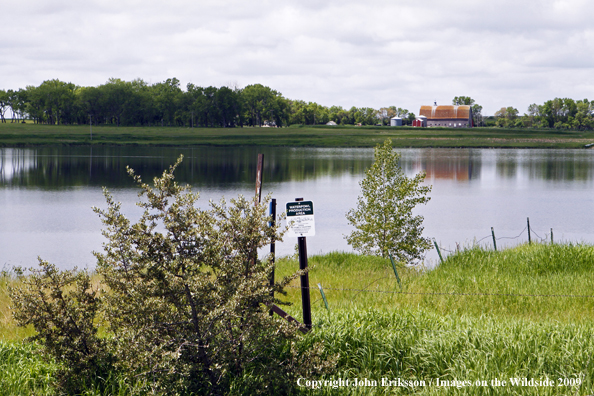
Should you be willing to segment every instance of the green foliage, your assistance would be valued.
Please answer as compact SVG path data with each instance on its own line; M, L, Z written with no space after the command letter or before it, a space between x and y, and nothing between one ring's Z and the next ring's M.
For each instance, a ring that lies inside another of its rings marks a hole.
M343 387L333 390L331 386L323 386L310 394L319 395L469 395L590 395L594 387L594 340L591 336L593 324L565 324L552 321L532 322L524 320L469 316L447 313L442 315L420 308L394 310L344 310L328 313L319 323L320 329L315 335L316 340L324 343L329 351L341 356L332 375L316 379L323 380L365 378L378 381L378 387ZM544 379L547 377L555 382L553 387L512 386L509 382L510 378ZM425 386L409 387L381 387L381 378L426 381ZM436 386L435 379L448 380L471 381L472 385L460 387ZM495 386L490 382L496 378L507 381L507 386ZM575 379L570 386L559 385L559 378ZM476 380L487 381L486 385L475 386Z
M452 105L467 105L472 106L475 104L475 100L470 97L466 96L456 96L452 101Z
M278 92L260 84L247 85L242 91L241 95L244 112L244 117L247 125L254 126L260 126L264 125L266 121L270 123L273 122L277 126L282 126L288 124L288 110L289 104L287 100Z
M92 290L89 276L85 272L69 271L60 271L53 265L41 260L38 269L32 269L25 277L22 270L17 269L21 283L9 289L12 301L14 318L20 326L32 325L38 333L30 339L39 342L43 345L43 351L47 356L58 359L62 365L56 374L60 388L69 393L79 393L91 383L96 377L103 378L112 370L113 356L107 352L106 340L100 339L97 333L97 327L94 322L99 308L98 291Z
M318 375L329 368L333 361L325 359L320 344L306 349L298 348L299 332L296 326L268 313L270 304L283 304L271 294L282 294L284 286L299 275L288 276L270 286L269 279L273 264L268 258L258 259L258 249L283 235L277 226L270 226L266 213L268 205L240 197L229 202L211 203L209 210L196 209L198 194L176 183L173 174L181 159L153 183L152 187L128 169L141 190L138 205L145 210L140 219L134 224L121 213L119 205L106 190L107 209L94 208L106 227L104 253L96 253L97 269L104 291L100 294L90 290L89 276L73 271L58 272L53 265L42 262L42 269L23 279L23 285L12 291L16 318L21 325L33 324L46 351L66 367L62 378L70 380L72 385L61 382L62 388L73 394L88 386L87 378L108 377L108 372L125 374L128 385L143 380L147 391L166 394L286 394L293 393L297 376ZM108 338L97 338L97 320L104 323Z
M378 145L375 150L373 166L365 172L365 177L360 183L362 194L358 199L357 208L349 211L346 216L349 223L357 229L345 238L353 248L365 254L372 254L386 257L390 254L397 260L407 262L418 260L422 257L423 252L430 247L430 239L422 237L422 225L423 217L419 215L413 215L412 211L418 205L427 203L430 199L427 195L431 191L431 186L422 186L425 176L424 172L418 174L411 178L406 177L398 164L400 155L393 150L391 140L387 139L382 146Z
M42 349L37 343L8 342L0 341L0 382L0 396L27 396L34 395L43 396L56 394L51 382L52 377L58 368L57 364L51 360L44 359L42 355Z

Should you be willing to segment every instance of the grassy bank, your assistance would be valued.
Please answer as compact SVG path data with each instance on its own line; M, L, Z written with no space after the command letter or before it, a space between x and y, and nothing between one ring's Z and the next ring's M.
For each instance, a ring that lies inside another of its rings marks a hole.
M587 144L594 143L594 132L576 131L485 128L461 129L435 128L388 127L320 126L277 128L197 128L165 127L124 127L102 126L92 128L92 140L90 126L68 126L8 123L0 125L0 146L9 147L58 144L65 145L95 144L102 145L204 145L227 146L231 145L252 146L337 147L373 147L387 138L391 138L395 147L432 147L521 148L583 148Z
M478 317L487 316L541 321L552 320L567 323L592 322L594 318L594 248L588 245L543 244L527 244L497 252L476 247L450 256L433 271L425 271L404 267L397 268L402 285L399 286L389 260L346 253L333 253L309 258L312 301L316 309L326 310L317 283L322 285L331 311L340 310L392 310L420 308L442 315L458 314ZM299 281L295 280L288 290L287 300L295 304L287 310L296 317L302 317L301 313ZM282 259L279 263L278 273L286 275L298 268L297 260Z
M592 273L594 269L594 247L586 245L558 245L532 244L496 252L475 248L452 255L432 272L399 266L400 287L388 260L345 253L332 253L310 258L310 279L314 326L314 331L301 342L303 347L316 340L324 343L327 353L339 356L338 365L329 377L308 380L365 379L377 382L377 386L359 387L341 387L323 386L319 389L301 388L307 393L319 395L330 394L505 395L588 395L594 391L594 301ZM7 376L13 394L44 394L53 365L40 362L33 346L14 341L0 343L0 355L12 356L0 369L10 374L24 369L29 380ZM295 303L285 309L297 318L302 318L298 279L281 299ZM277 276L295 271L298 267L297 260L286 258L278 261ZM548 378L554 383L551 387L512 385L509 378L543 381ZM381 386L381 379L426 382L416 387ZM0 338L18 340L9 323L5 323ZM470 381L452 386L436 386L436 378L445 381ZM330 309L326 310L316 283L323 285ZM114 383L111 394L129 394ZM0 304L6 305L5 289L0 289ZM495 379L507 381L505 386L493 385Z

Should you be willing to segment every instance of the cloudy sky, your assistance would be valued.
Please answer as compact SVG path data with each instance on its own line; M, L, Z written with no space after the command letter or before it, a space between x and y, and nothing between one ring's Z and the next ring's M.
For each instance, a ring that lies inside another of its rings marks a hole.
M470 96L484 107L483 114L490 115L503 106L514 106L523 114L531 103L541 103L555 97L594 98L594 1L590 0L356 0L329 1L297 0L274 1L232 0L117 0L22 0L11 2L0 0L3 5L0 50L0 89L17 89L55 78L84 86L96 86L113 77L129 80L140 78L152 84L176 76L183 86L190 82L200 86L240 86L261 83L279 91L287 98L314 101L326 105L383 107L393 105L417 112L421 104L450 104L454 96Z

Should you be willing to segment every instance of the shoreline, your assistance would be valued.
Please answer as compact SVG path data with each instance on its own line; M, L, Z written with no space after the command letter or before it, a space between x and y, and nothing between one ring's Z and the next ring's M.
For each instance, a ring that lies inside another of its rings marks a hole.
M156 147L179 146L211 146L216 147L235 146L291 147L348 148L359 148L374 147L388 138L392 139L394 148L464 148L575 149L591 149L594 145L594 132L586 131L551 130L534 130L491 128L452 129L442 128L324 126L297 126L282 128L253 127L243 128L132 127L94 126L91 133L89 126L69 125L15 124L0 124L0 147L79 146L152 146Z

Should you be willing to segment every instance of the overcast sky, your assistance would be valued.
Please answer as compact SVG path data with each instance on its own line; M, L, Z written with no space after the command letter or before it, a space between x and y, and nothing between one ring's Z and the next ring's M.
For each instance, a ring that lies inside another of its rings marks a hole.
M176 76L184 88L187 83L204 86L264 84L282 93L286 98L317 102L323 105L383 107L393 105L417 112L422 104L450 104L454 96L470 96L484 107L483 114L490 115L503 106L514 106L523 114L531 103L541 103L555 97L594 98L594 0L397 0L337 1L287 0L283 1L183 0L88 0L82 1L0 0L3 11L0 48L0 89L18 89L54 78L84 86L101 85L111 77L131 80L139 77L152 84Z

